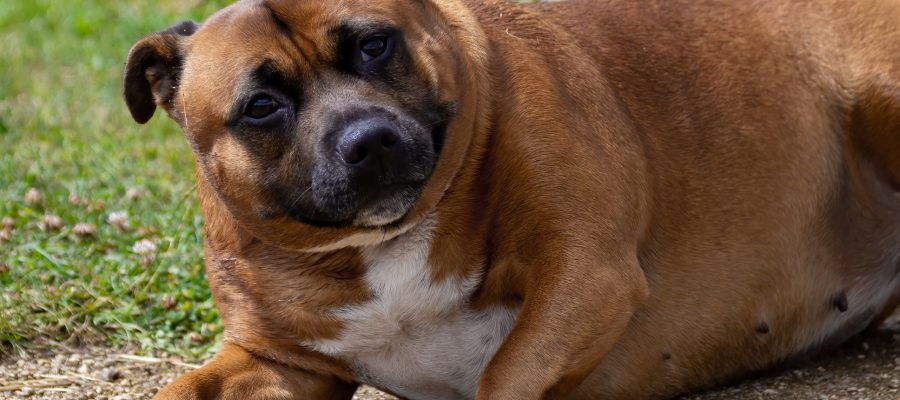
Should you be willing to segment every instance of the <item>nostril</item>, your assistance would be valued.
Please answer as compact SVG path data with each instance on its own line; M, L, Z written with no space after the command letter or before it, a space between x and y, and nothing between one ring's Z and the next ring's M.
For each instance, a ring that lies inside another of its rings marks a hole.
M344 161L350 164L357 164L363 161L368 155L368 151L365 146L357 146L351 150L351 151L344 155Z
M398 140L397 139L396 135L392 132L386 132L382 134L381 139L381 145L386 148L391 147L396 144Z
M340 134L335 143L337 154L344 163L355 168L366 168L376 170L384 167L385 163L390 163L393 158L398 157L396 153L402 141L399 132L388 122L377 119L365 119L354 123L346 127Z

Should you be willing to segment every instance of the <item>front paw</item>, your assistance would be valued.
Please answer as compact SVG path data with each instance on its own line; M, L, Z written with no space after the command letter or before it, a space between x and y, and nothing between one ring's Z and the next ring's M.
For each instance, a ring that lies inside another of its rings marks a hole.
M225 344L219 354L206 365L179 378L158 393L154 400L285 400L298 399L321 400L350 400L357 385L345 382L331 376L316 374L272 362L252 355L238 346Z
M154 399L159 400L242 400L246 399L261 400L288 400L298 398L297 390L277 376L262 370L249 369L244 371L227 371L233 373L223 374L219 373L226 371L199 370L181 377L160 391Z

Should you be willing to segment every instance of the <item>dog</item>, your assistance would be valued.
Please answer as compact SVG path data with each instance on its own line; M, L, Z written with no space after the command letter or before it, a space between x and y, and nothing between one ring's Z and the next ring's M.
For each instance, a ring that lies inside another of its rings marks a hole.
M198 195L205 221L205 257L209 282L225 328L223 348L214 359L159 391L156 399L348 399L364 383L408 399L661 399L714 386L842 342L878 321L900 298L900 1L764 0L755 1L621 0L573 1L525 5L496 0L242 0L222 10L201 25L187 21L136 42L126 58L123 96L136 122L147 122L159 106L181 126L194 153Z

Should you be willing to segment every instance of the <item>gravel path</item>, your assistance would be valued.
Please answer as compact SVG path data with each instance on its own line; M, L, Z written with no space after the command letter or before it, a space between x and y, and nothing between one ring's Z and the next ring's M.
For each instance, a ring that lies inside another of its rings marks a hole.
M75 349L64 348L0 359L0 399L97 400L130 400L149 399L162 386L179 374L197 366L170 359L137 357L123 351L97 347ZM867 333L833 352L776 372L715 391L685 398L685 400L746 400L769 399L852 400L900 400L900 314L887 324L887 329ZM363 388L357 393L356 400L385 400L394 398L369 388Z

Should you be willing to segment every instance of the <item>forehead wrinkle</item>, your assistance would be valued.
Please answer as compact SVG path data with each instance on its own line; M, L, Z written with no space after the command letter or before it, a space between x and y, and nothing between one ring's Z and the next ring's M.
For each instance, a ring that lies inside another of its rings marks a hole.
M271 78L272 73L273 74L280 79L293 79L294 73L295 71L290 67L294 66L290 62L286 63L279 59L268 57L256 61L254 68L245 73L243 80L257 84L260 79L265 80ZM264 79L261 74L266 74Z
M254 64L260 64L266 59L278 61L283 53L287 59L308 60L304 55L298 57L294 45L287 46L280 32L278 19L271 19L272 15L269 9L255 5L251 7L237 8L226 14L214 18L215 25L207 28L218 28L212 36L219 45L214 47L221 50L222 54L221 59L233 62L242 59L231 54L235 45L240 46L247 49L242 60L238 61L239 65ZM298 69L301 73L305 70L302 65L298 65ZM233 45L229 45L229 39L233 39ZM290 71L290 68L280 68L285 71ZM280 61L280 67L286 64ZM277 44L277 49L272 45Z
M282 74L286 76L290 75L295 71L291 71L290 65L293 65L301 76L307 75L315 69L311 62L301 48L297 47L295 43L291 40L292 45L288 45L282 40L278 40L277 43L283 54L289 55L286 58L291 61L285 63L280 61L281 57L277 59L271 57L267 59L270 63L276 67L280 72L288 72L288 74ZM266 63L261 63L260 66L262 66Z
M300 71L315 69L314 68L312 61L304 48L295 39L291 28L276 11L272 8L268 1L259 3L270 20L275 26L276 37L273 38L279 46L282 51L287 54L292 54L291 58L295 60ZM291 43L290 47L285 45L284 39Z
M306 32L302 28L305 27L316 27L325 23L321 22L311 21L315 23L299 24L302 29L294 29L292 23L298 18L296 8L291 10L292 12L282 12L277 9L268 1L260 4L267 10L269 15L279 29L278 32L282 37L288 39L293 47L309 68L309 70L316 71L317 67L326 56L319 47L319 43L315 40ZM316 15L312 15L308 17L311 19Z

